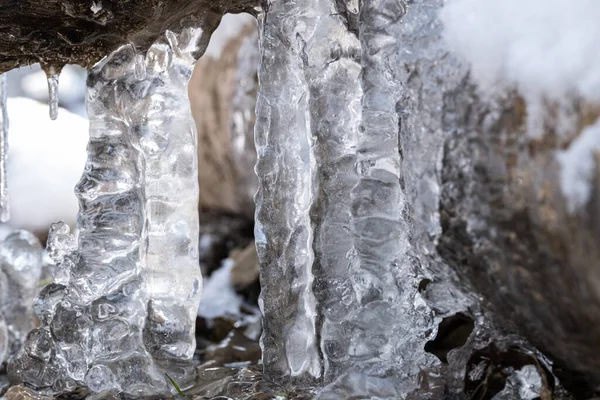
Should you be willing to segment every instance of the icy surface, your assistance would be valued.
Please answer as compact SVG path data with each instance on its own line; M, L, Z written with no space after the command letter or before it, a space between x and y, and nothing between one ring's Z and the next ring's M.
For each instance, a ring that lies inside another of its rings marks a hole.
M418 372L438 362L423 350L424 343L434 330L432 313L417 292L420 272L410 253L410 227L400 165L397 104L404 94L401 80L395 79L403 63L398 38L402 32L401 20L407 9L402 1L363 1L360 12L356 4L322 0L313 0L299 3L272 2L264 18L261 35L260 91L257 108L256 146L259 159L256 167L260 188L257 196L256 237L261 266L262 297L261 304L265 318L262 342L265 371L269 379L298 381L305 385L315 382L331 383L321 394L321 398L348 398L353 395L377 395L386 398L401 398L416 389Z
M9 347L8 328L6 322L2 313L0 311L0 365L4 362L8 353Z
M33 311L33 300L37 293L42 267L42 258L43 250L37 238L29 232L21 230L14 230L0 241L0 315L4 316L0 326L4 321L8 334L8 351L11 355L15 353L29 332L35 325L35 317ZM3 333L0 333L0 342L2 342ZM3 346L0 343L0 354Z
M7 165L8 143L8 131L9 127L8 120L7 104L6 81L6 74L0 74L0 222L6 222L10 217L7 181Z
M196 51L202 29L184 31L179 35L169 32L152 46L142 62L131 45L123 46L94 67L88 77L87 97L90 132L87 164L75 191L81 205L77 225L79 232L77 247L65 224L53 224L49 241L49 254L58 265L54 275L57 282L43 289L35 307L42 325L31 332L23 349L9 367L10 378L50 392L63 391L83 384L95 392L114 390L137 396L169 391L162 372L167 371L181 385L186 385L193 376L191 359L195 349L194 326L202 285L198 259L198 203L196 135L187 97L187 84L194 64L191 52ZM140 63L146 73L140 75Z
M600 119L592 125L585 128L575 140L570 145L568 149L557 152L556 156L561 166L560 177L560 187L567 200L567 207L570 212L574 212L586 205L590 197L592 188L592 181L596 174L596 156L600 147Z

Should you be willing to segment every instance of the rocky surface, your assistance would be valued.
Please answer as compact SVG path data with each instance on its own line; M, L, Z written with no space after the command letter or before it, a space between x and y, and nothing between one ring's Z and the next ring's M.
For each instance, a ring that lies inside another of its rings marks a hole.
M74 0L48 1L24 0L15 2L5 2L0 5L0 72L4 72L22 65L32 64L38 62L58 70L67 63L80 65L89 68L103 57L123 44L134 43L140 51L144 51L167 29L178 31L187 26L203 26L210 32L218 26L221 16L227 12L252 12L257 2L250 0L200 0L190 1L172 0L168 1L154 0L102 0L84 1Z

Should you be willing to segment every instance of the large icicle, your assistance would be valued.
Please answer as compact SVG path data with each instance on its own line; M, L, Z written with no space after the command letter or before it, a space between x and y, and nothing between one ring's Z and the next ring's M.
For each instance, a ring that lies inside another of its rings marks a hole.
M8 147L8 120L7 105L6 82L6 74L0 74L0 222L5 222L9 220L10 216L8 196L7 177L6 167Z
M285 382L290 378L308 385L319 379L332 384L321 393L322 398L345 398L361 394L401 398L418 386L416 378L421 368L438 362L422 348L435 334L432 314L417 292L420 272L410 252L410 224L400 168L398 103L403 95L402 84L395 77L399 54L396 31L405 12L405 4L399 0L379 1L347 2L328 0L312 0L300 2L272 1L267 9L261 33L262 52L256 134L260 188L257 198L257 243L261 262L262 308L265 316L263 342L266 378Z
M65 225L54 225L49 238L50 253L58 265L55 274L56 283L45 288L39 297L37 311L43 325L31 333L19 356L9 366L10 378L47 391L63 391L78 385L85 385L95 392L120 391L136 396L167 391L163 370L183 385L194 375L191 359L195 349L194 329L196 312L201 293L201 275L198 263L198 200L196 135L187 97L187 86L194 60L190 53L196 51L202 29L190 29L176 35L169 31L141 59L131 44L120 48L96 66L89 74L87 88L88 113L90 120L89 156L84 173L76 188L80 204L78 221L79 235L77 249Z
M314 161L311 149L310 116L308 112L309 89L304 75L302 34L314 27L317 10L311 11L314 2L308 1L299 5L294 2L277 1L270 5L261 27L261 63L259 71L260 90L257 101L255 140L257 151L256 171L259 181L255 228L255 238L261 266L261 306L264 330L261 340L266 379L275 380L315 380L322 376L322 363L318 346L316 300L312 289L314 252L312 247L313 235L310 213L313 198L312 177ZM297 20L301 12L306 13L308 25Z

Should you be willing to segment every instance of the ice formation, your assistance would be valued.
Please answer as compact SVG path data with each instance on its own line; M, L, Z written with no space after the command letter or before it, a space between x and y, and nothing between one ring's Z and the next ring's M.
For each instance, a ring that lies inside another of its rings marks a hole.
M436 247L442 233L439 212L444 135L459 133L462 99L469 71L449 54L441 42L440 0L397 0L307 0L295 2L271 1L259 17L261 50L255 138L259 186L256 214L256 243L261 266L264 376L268 380L303 388L318 387L318 399L372 398L418 400L442 398L449 394L479 390L497 364L509 371L501 356L523 345L521 368L510 370L506 389L498 395L533 398L543 391L542 362L521 339L497 334L481 307L481 299L454 286L456 276L441 259ZM83 384L95 392L120 391L135 396L167 391L161 371L168 371L181 385L189 382L194 345L193 326L201 285L198 259L196 140L185 91L200 33L200 29L167 34L143 56L131 45L123 46L96 66L89 75L87 92L90 121L89 159L76 191L80 202L78 242L63 223L53 225L49 239L49 253L57 265L54 274L55 283L43 289L35 307L42 325L30 333L24 347L8 368L12 379L49 392L64 391ZM442 339L443 323L455 318L467 320L460 344L434 352L429 344ZM248 95L242 91L234 106L246 110ZM240 127L250 122L246 115L239 116Z
M49 115L51 120L56 120L58 116L58 102L59 74L60 71L57 72L54 67L50 67L47 77L48 88L49 98L48 96L49 111Z
M10 379L50 392L64 391L83 384L95 392L120 391L136 396L169 391L163 373L167 372L182 385L188 384L193 375L191 359L195 349L194 324L202 285L198 259L197 165L196 135L187 97L187 85L202 29L188 29L177 35L169 31L140 58L132 45L123 46L96 65L88 75L87 96L90 133L87 164L75 191L80 203L77 244L64 223L53 224L49 238L49 253L57 265L54 271L55 282L42 290L35 306L42 325L30 333L22 350L9 366Z
M417 388L415 378L419 371L438 362L423 350L423 344L433 332L434 315L417 293L420 272L411 253L409 241L410 229L398 145L399 114L396 106L404 94L397 70L403 63L398 41L406 4L401 1L364 1L359 11L358 3L314 0L298 3L272 2L263 20L261 38L260 90L257 107L256 145L259 160L256 167L260 188L257 196L256 239L261 265L261 306L264 314L263 361L268 379L306 383L322 382L332 384L321 393L322 398L340 398L370 392L369 385L379 385L379 395L385 398L401 398Z
M33 312L33 300L37 293L43 262L43 250L39 241L32 233L21 230L10 231L7 236L0 241L0 326L4 323L7 335L0 333L0 360L3 349L1 342L5 339L7 340L7 354L12 355L18 350L27 335L35 325L35 316Z
M7 106L6 83L6 74L0 74L0 222L5 222L9 219L10 215L8 198L7 179L7 172L6 168L8 145L8 119Z

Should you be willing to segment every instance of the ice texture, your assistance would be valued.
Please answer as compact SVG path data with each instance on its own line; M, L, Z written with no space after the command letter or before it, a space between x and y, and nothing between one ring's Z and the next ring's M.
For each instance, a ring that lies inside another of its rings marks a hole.
M90 127L87 164L75 191L80 204L77 242L64 223L53 224L48 241L49 255L57 265L53 273L56 282L45 287L36 302L36 311L42 325L30 332L25 346L9 366L10 379L47 392L61 392L83 385L95 392L114 391L140 396L170 391L163 373L167 372L181 385L185 386L193 376L192 356L195 349L194 325L202 286L198 257L198 200L196 135L187 97L187 84L191 75L194 59L190 54L198 49L203 29L187 29L178 34L168 31L141 58L132 45L123 46L96 65L90 72L87 83L87 104Z
M58 102L59 72L56 71L54 67L50 67L47 77L48 90L48 94L49 114L51 120L56 120L58 116Z
M423 369L440 362L423 350L423 345L435 330L433 313L416 291L422 274L412 254L409 241L411 228L399 153L399 116L397 104L405 94L399 76L402 53L397 38L401 36L401 20L407 9L403 1L363 1L359 10L358 3L323 0L299 2L271 2L262 23L261 40L260 90L257 107L256 142L258 157L259 192L257 196L256 231L257 248L261 263L261 306L265 317L262 343L266 377L276 381L295 381L306 386L320 381L330 385L321 392L321 398L348 398L353 395L378 395L387 398L402 398L417 387L416 377Z
M33 310L33 300L37 294L43 261L43 250L39 241L32 233L22 230L13 230L0 243L0 325L5 324L6 334L0 333L0 358L3 351L2 340L7 340L5 351L10 355L16 353L28 333L35 325L35 316ZM0 326L0 331L4 330Z
M5 320L2 313L0 313L0 365L4 362L8 353L9 347L8 328Z
M6 169L8 148L8 131L9 127L8 122L6 85L6 74L0 74L0 222L6 222L10 217L10 215L7 182L7 173Z

